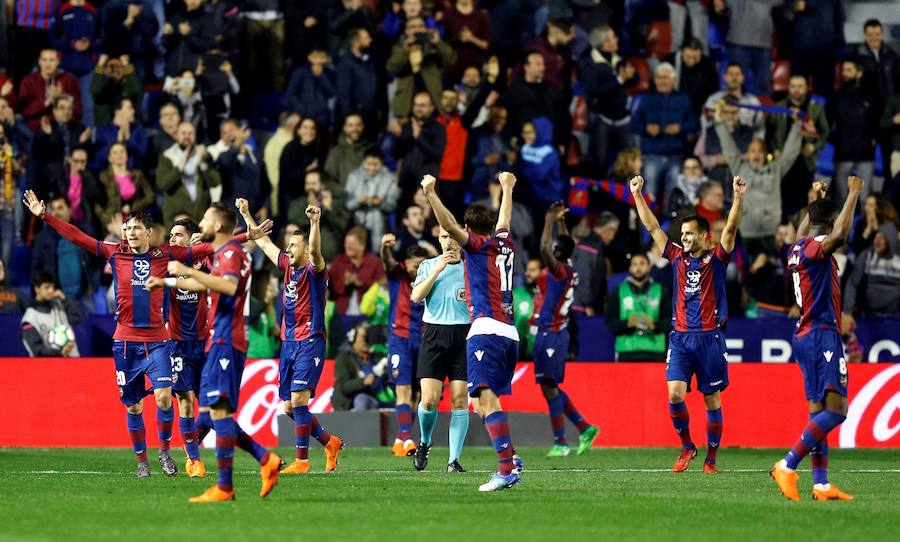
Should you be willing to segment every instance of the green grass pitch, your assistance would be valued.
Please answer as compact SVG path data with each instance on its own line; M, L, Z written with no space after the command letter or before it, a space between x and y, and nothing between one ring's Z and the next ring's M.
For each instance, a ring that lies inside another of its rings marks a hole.
M778 493L766 470L785 450L721 449L719 475L702 475L702 452L686 474L668 472L678 449L596 449L582 456L551 460L544 457L547 448L519 449L527 464L520 486L499 493L480 494L477 490L495 468L494 453L486 448L465 449L461 462L471 472L451 475L444 472L447 449L434 448L427 472L414 472L410 460L391 457L387 449L346 448L336 472L284 477L267 500L258 498L259 481L256 463L238 449L235 460L236 502L205 505L188 504L187 498L200 493L215 480L213 452L205 449L204 458L213 472L205 479L165 478L151 455L152 477L141 481L133 477L134 462L126 449L0 449L0 540L182 541L225 540L355 540L399 541L578 540L848 540L879 541L900 540L900 453L896 450L832 450L830 478L844 490L857 496L854 502L817 502L810 500L811 473L801 471L802 503L790 503ZM323 469L322 449L313 443L311 462L315 471ZM292 457L292 450L281 450L282 457Z

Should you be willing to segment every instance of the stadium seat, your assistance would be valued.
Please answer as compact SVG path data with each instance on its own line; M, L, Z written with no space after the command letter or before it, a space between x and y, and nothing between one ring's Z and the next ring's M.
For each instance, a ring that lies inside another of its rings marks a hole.
M31 295L31 260L32 252L31 248L25 245L14 244L10 256L10 260L7 264L7 272L10 278L10 283L15 286L26 291Z
M628 272L621 272L611 275L607 280L607 292L611 293L615 291L624 280L628 278L629 274Z
M877 145L875 148L874 169L874 174L877 176L884 176L884 166L882 150L881 146Z
M773 62L771 78L773 93L782 92L787 92L788 90L790 75L790 64L788 60L777 60Z
M278 126L278 119L281 112L284 93L277 91L269 91L259 93L252 98L251 111L249 123L251 128L272 131L276 130Z
M826 144L821 151L816 162L816 170L818 174L831 177L833 176L835 171L834 166L834 146L830 143L826 143Z
M661 59L668 55L672 50L672 43L671 24L667 21L656 21L650 23L647 35L646 45L647 53L654 58Z
M626 60L634 67L639 80L638 84L630 89L629 90L629 94L633 96L643 93L648 92L650 88L651 75L649 66L646 60L642 57L627 57Z

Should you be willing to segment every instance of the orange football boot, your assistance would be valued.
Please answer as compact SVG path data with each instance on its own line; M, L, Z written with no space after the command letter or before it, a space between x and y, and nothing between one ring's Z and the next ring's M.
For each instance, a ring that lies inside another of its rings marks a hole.
M396 457L407 457L403 446L403 441L399 439L395 439L395 440L391 449L392 455Z
M833 484L829 484L829 490L820 490L813 487L812 496L814 500L836 500L847 501L854 500L853 496L841 491Z
M217 485L214 484L209 488L200 496L190 498L188 502L195 503L206 503L230 501L235 499L234 490L226 491L222 489Z
M205 477L207 473L205 465L202 460L203 459L192 460L188 458L185 465L185 471L188 477Z
M277 483L281 468L284 463L282 459L277 454L270 452L267 461L260 467L261 485L260 497L266 497L274 488Z
M800 501L800 497L798 489L799 474L795 471L791 472L781 469L779 459L770 471L770 476L776 483L782 494L788 499L794 501Z
M333 472L338 462L338 456L344 445L344 441L339 437L332 435L328 443L324 449L326 461L325 472Z
M682 448L679 456L676 460L672 468L673 472L683 472L687 470L691 462L697 455L697 448L687 449Z
M309 461L305 460L295 459L293 463L281 471L281 475L285 475L304 474L308 472L310 467Z
M704 462L703 471L704 473L713 474L717 474L720 472L719 471L715 463L712 463Z

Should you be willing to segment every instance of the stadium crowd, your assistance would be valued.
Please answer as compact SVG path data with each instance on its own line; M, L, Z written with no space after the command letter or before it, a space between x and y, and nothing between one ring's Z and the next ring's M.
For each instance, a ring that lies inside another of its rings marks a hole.
M643 174L647 198L674 236L680 215L697 214L709 219L714 242L724 229L733 175L741 175L749 185L736 254L728 268L729 314L786 318L798 314L786 258L809 200L813 178L830 180L829 196L842 203L851 172L867 180L850 243L840 255L847 330L858 316L900 316L900 255L897 251L900 156L900 56L885 43L884 29L877 19L864 22L864 43L846 44L842 0L501 1L497 0L172 0L0 0L5 27L0 47L0 214L0 312L23 313L30 306L56 314L113 313L110 269L22 210L21 195L30 188L48 203L48 213L100 238L120 239L123 214L145 210L157 219L154 244L162 244L174 220L200 217L210 203L245 197L258 218L272 218L286 235L304 223L307 204L322 207L322 245L330 276L328 316L365 316L375 327L387 323L386 288L379 252L382 233L396 232L398 256L414 244L439 254L437 223L418 183L424 174L436 175L441 198L458 217L466 203L480 201L497 210L501 201L496 173L511 169L520 180L510 229L520 251L515 260L517 324L525 337L540 263L538 245L545 212L555 200L568 201L578 282L572 312L606 317L622 359L648 359L665 351L671 271L638 222L626 183L632 175ZM279 307L277 274L254 257L250 357L276 354ZM350 379L376 335L353 327L342 356ZM378 403L381 378L368 372L357 382ZM32 352L47 352L39 339L22 333Z

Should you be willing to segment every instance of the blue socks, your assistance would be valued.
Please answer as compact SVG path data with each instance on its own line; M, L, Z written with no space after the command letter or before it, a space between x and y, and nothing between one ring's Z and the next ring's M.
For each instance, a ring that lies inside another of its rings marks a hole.
M563 394L560 390L554 398L546 398L548 405L552 431L555 444L564 446L568 445L565 435L566 430L564 412L565 404Z
M707 432L707 454L705 462L709 464L715 464L723 430L723 417L721 408L713 410L707 410L707 422L706 426Z
M297 460L308 461L308 453L312 416L307 406L294 408L295 434L295 452Z
M140 463L147 462L147 455L145 431L142 414L134 414L127 411L127 426L132 443L137 462Z
M216 450L218 477L217 484L223 491L233 491L233 485L232 479L233 469L233 461L237 430L237 424L231 416L219 420L215 420L213 425L216 432Z
M157 408L157 423L159 443L159 448L160 452L168 452L172 437L172 430L174 418L174 406L170 405L168 409Z
M205 437L213 429L213 423L209 411L200 411L197 417L196 423L198 434L198 442L202 442Z
M811 418L800 438L794 445L785 457L786 466L791 469L796 469L802 459L807 455L821 442L825 441L827 447L827 437L830 432L844 421L846 417L837 413L826 410L822 410Z
M433 432L438 416L438 412L436 408L430 411L425 409L421 401L418 406L418 415L421 434L421 442L427 445L431 445Z
M680 437L683 449L694 449L695 447L690 436L689 421L689 415L686 405L683 401L679 403L669 403L670 417L676 432Z
M183 417L179 417L179 427L187 454L191 460L199 459L199 445L200 443L196 426L195 421L192 417L187 418Z
M469 421L469 413L468 409L455 409L451 411L451 417L449 429L449 444L450 450L448 463L459 460L468 429Z

